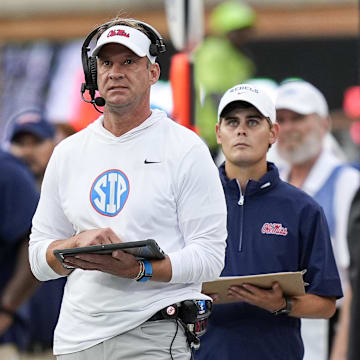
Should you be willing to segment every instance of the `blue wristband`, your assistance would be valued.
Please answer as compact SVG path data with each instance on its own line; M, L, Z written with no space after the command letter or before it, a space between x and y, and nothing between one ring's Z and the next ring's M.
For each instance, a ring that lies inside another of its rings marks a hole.
M152 267L151 262L147 260L143 260L144 266L145 267L144 276L140 279L137 281L141 282L145 282L149 280L152 276Z

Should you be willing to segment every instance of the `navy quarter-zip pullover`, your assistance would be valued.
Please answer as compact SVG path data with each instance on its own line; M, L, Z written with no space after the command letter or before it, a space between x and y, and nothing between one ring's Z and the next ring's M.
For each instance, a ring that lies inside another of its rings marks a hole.
M225 265L221 276L251 275L265 273L307 270L304 276L304 281L310 284L306 288L307 293L323 296L343 297L341 285L333 254L327 222L322 208L309 196L302 191L281 180L274 164L268 162L268 171L259 181L249 180L243 195L236 179L231 180L227 178L224 163L219 169L227 203L228 217L227 221L228 234ZM300 332L300 319L285 315L274 316L270 312L244 302L215 305L210 319L207 333L202 337L200 350L196 352L196 359L205 360L299 360L303 358L304 350Z

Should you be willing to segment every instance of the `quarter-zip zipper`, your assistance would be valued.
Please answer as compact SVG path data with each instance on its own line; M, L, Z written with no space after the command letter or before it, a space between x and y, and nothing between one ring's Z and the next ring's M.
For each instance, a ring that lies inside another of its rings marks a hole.
M244 203L245 199L241 189L241 187L238 181L239 180L236 180L239 190L240 196L238 202L239 207L240 205L240 228L239 241L239 245L238 249L240 253L242 251L243 233L243 227L244 209Z
M244 198L243 194L240 194L240 199L239 197L238 205L241 205L241 207L244 203Z

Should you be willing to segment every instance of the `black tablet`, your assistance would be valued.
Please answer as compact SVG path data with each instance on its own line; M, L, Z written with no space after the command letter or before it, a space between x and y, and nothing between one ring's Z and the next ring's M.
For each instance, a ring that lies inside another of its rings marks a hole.
M111 254L115 250L119 249L128 253L132 254L140 259L164 259L165 255L164 251L160 248L156 241L152 239L147 240L128 242L116 243L100 245L96 245L84 247L61 249L57 249L53 251L54 254L59 261L62 262L66 256L74 256L78 254Z

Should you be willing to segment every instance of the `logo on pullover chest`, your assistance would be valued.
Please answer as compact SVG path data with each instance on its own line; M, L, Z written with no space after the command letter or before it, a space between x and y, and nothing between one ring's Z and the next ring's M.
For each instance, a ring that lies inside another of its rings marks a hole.
M129 193L129 182L127 176L122 171L115 169L111 169L100 174L94 181L90 191L90 201L94 209L99 213L103 215L112 217L117 215L123 208L127 200Z
M283 227L283 225L279 223L264 223L261 229L261 233L264 234L278 235L285 236L289 233L288 232L287 228Z

